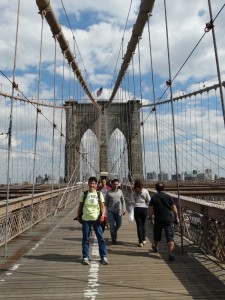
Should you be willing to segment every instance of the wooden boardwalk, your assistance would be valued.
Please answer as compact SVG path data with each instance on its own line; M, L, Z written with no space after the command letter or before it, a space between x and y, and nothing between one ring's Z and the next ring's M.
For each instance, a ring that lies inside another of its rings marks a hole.
M138 299L225 299L225 269L201 253L198 249L185 242L183 254L180 248L180 238L176 236L176 258L175 262L169 262L167 258L166 243L162 242L159 253L153 253L150 249L150 243L152 239L150 226L148 224L148 244L143 248L136 247L137 240L135 223L127 223L128 215L125 216L118 237L119 245L111 245L109 231L105 230L105 236L107 243L109 266L99 264L98 248L94 237L91 242L91 266L83 266L81 262L81 225L72 219L75 215L74 207L68 207L53 218L49 218L21 236L8 243L8 257L4 258L4 247L0 248L0 299L55 299Z

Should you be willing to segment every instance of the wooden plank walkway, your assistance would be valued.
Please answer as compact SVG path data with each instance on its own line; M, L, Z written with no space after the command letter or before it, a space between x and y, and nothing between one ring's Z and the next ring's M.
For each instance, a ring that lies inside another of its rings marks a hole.
M176 237L177 242L176 251L176 258L175 262L169 262L167 258L166 243L162 242L159 253L153 253L150 249L151 234L152 230L148 224L148 243L143 249L136 246L137 242L135 222L129 224L125 215L118 237L119 245L111 245L109 230L104 231L108 247L109 266L100 265L98 258L98 247L93 236L91 243L91 266L85 266L81 265L81 226L72 219L75 215L74 207L68 207L53 218L49 218L21 236L8 243L8 257L4 258L4 247L0 248L0 299L58 299L62 300L67 299L163 299L225 299L225 269L205 256L196 248L185 242L184 253L180 250L180 238Z

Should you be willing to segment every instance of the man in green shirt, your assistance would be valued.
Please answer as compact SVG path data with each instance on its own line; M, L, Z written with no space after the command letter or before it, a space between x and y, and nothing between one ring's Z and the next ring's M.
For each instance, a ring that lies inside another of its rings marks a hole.
M82 225L82 231L83 235L82 244L82 252L83 258L82 262L85 266L89 264L89 243L92 225L98 241L99 248L99 252L101 259L101 263L105 265L108 264L106 244L103 234L103 230L102 229L101 224L104 220L105 211L104 202L104 197L100 191L100 202L99 199L98 194L96 190L97 186L97 177L89 177L88 184L89 188L87 193L82 192L80 196L80 202L77 213L77 219Z

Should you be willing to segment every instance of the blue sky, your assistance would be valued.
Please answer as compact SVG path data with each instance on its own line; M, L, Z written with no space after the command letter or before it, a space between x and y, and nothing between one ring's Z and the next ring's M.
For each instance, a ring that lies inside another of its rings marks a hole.
M51 4L62 26L63 31L69 42L72 51L74 47L73 36L75 38L81 57L76 46L76 59L84 77L85 73L81 58L84 63L89 78L90 90L95 93L101 86L105 87L102 97L107 99L110 91L117 60L119 56L116 72L116 76L122 62L122 55L119 51L123 35L125 39L122 46L124 54L139 10L140 0L106 1L72 1L64 0L63 4L67 14L66 18L61 0L54 0ZM195 1L176 0L167 2L167 8L172 77L174 76L204 33L205 23L209 21L208 4L207 0ZM27 97L36 96L37 73L39 60L40 32L41 20L38 14L38 8L35 1L29 1L21 0L21 10L17 67L17 76L22 90L26 93ZM200 82L216 74L216 70L211 32L208 32L174 82L173 91L182 90L188 91L193 89L192 84ZM150 21L152 40L152 50L157 98L164 92L165 82L168 78L168 67L165 28L163 1L156 1ZM15 38L17 1L8 1L4 0L0 3L2 24L0 31L1 41L0 50L1 56L5 58L0 63L1 70L12 76L13 61ZM42 72L43 80L41 93L43 98L51 99L53 79L53 63L54 45L48 26L45 21L42 64L43 62ZM148 33L146 28L140 42L143 97L151 100L152 94L150 87L150 67L149 56ZM216 20L215 28L217 40L221 71L225 71L224 62L224 51L225 38L223 32L224 9ZM216 15L225 1L211 1L213 14ZM62 57L58 57L57 65L58 79L62 79ZM139 75L137 54L134 58L135 66L134 70L138 85ZM0 76L2 88L8 89L6 80ZM126 29L124 34L126 20L128 20ZM69 77L67 68L65 76ZM136 88L138 95L140 97L140 91ZM212 82L217 81L216 77ZM67 16L70 23L68 25Z

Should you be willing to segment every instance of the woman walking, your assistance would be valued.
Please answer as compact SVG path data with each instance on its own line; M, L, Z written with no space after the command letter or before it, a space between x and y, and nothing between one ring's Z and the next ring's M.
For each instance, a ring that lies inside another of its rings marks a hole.
M143 184L141 180L140 179L136 179L134 183L134 186L133 191L131 195L131 203L134 207L134 218L136 223L137 229L138 241L138 245L139 247L143 247L146 243L146 222L148 214L148 207L151 199L149 193L147 189L143 188Z

